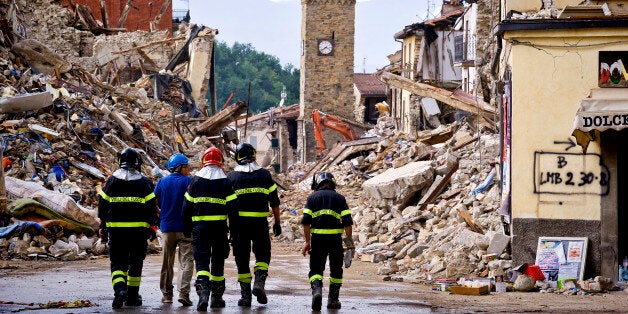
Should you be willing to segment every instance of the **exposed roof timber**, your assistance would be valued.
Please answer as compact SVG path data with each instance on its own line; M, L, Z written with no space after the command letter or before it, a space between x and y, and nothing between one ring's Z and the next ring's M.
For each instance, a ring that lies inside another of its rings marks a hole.
M447 27L452 26L455 22L465 11L463 9L459 9L447 13L439 17L421 22L408 25L404 27L404 29L394 34L394 39L402 39L411 35L422 35L424 29L429 28L440 27L444 26Z
M393 86L403 89L420 96L433 98L452 107L466 111L472 114L478 114L492 121L497 114L497 110L493 107L483 102L479 102L471 98L465 97L459 93L454 92L426 84L418 82L390 73L384 73L381 77L384 82Z
M496 30L496 35L503 35L503 33L507 31L530 30L570 29L579 28L611 28L620 27L625 28L628 24L628 18L602 18L598 19L538 19L516 20L503 20L498 26Z

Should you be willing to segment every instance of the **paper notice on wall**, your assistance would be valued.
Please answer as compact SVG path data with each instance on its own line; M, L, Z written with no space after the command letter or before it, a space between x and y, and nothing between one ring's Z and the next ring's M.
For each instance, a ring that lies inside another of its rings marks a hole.
M582 258L582 252L584 243L582 242L569 242L567 254L567 262L572 263L576 263L581 262Z

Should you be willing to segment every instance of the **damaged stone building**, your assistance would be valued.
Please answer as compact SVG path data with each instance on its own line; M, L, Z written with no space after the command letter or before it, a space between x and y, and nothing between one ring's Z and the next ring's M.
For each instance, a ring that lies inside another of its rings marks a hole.
M628 26L626 1L592 1L584 5L577 1L503 1L502 19L497 28L497 35L500 41L500 76L503 86L504 144L504 192L511 207L513 260L517 262L534 262L539 236L587 238L585 277L600 275L617 280L620 261L628 254L628 236L624 227L627 220L625 191L626 181L626 122L627 77L624 64L628 58Z

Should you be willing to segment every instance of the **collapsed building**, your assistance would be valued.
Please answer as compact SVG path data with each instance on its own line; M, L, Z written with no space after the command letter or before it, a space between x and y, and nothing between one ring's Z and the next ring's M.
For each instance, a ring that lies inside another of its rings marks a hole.
M395 62L375 75L353 76L354 95L343 95L353 108L343 108L339 120L363 136L344 140L338 133L323 140L329 147L311 161L316 141L310 112L304 113L297 105L279 106L257 116L246 115L246 103L235 102L217 110L215 98L208 105L204 96L212 86L211 61L213 40L218 31L204 27L182 24L173 38L165 31L122 32L93 23L84 9L80 15L46 1L21 4L19 14L48 27L40 32L36 24L22 23L29 38L4 41L2 55L3 102L16 109L2 111L2 151L8 158L5 188L10 198L9 214L52 230L45 235L35 224L23 223L5 231L14 235L0 239L0 252L6 257L74 259L104 253L104 246L93 237L97 186L115 169L115 153L125 146L140 148L147 162L143 172L155 178L165 175L162 165L170 154L179 150L193 157L211 144L229 153L240 138L257 144L261 164L272 170L281 189L283 232L278 241L298 241L304 237L299 223L311 178L317 171L331 171L336 176L341 193L346 195L354 216L358 258L366 262L380 263L378 273L406 281L422 282L471 276L490 277L502 274L521 263L534 263L535 241L540 234L568 236L574 232L547 232L556 221L541 221L548 224L525 237L526 224L516 225L533 214L522 206L526 199L513 198L510 206L510 182L528 178L510 166L509 130L498 122L509 121L513 85L495 80L501 73L505 79L516 72L512 58L519 53L518 31L535 31L533 23L516 20L523 16L545 16L543 9L511 13L513 20L503 21L499 35L510 41L505 48L490 36L500 11L487 10L499 1L472 1L467 7L450 0L439 18L406 26L394 37L403 41L403 48ZM587 260L587 274L602 273L610 277L618 265L609 262L597 267L601 253L592 253ZM367 86L374 76L387 85L370 93ZM623 34L612 21L597 21L602 25ZM306 109L334 109L334 102L321 107L310 104ZM599 220L580 222L588 230L597 226ZM603 233L605 248L612 250L607 242L616 233ZM594 231L585 231L590 241L598 241ZM391 103L384 111L375 105L384 101ZM348 77L337 78L347 90ZM41 22L40 16L50 16L51 21ZM469 29L465 20L478 22ZM309 140L301 152L299 142ZM559 23L545 21L560 30ZM505 63L499 73L500 56ZM553 216L543 211L539 218ZM316 95L307 94L313 104Z
M98 225L95 210L100 184L116 169L117 153L128 146L140 151L145 162L143 171L156 179L167 174L164 164L173 152L184 152L190 156L198 156L208 145L225 146L229 142L221 138L221 129L246 110L246 105L240 102L235 103L219 115L213 107L206 104L205 96L213 78L212 65L213 43L217 30L182 23L173 38L169 30L124 32L120 29L105 28L94 20L88 7L77 5L69 10L49 1L30 2L3 2L4 40L1 53L3 81L1 130L4 178L2 189L4 218L11 217L53 228L56 232L35 227L30 223L17 223L4 229L0 244L10 255L38 257L73 258L86 255L66 248L72 242L82 249L102 253L104 248L96 239L86 240L83 236L92 237ZM38 239L26 236L16 242L11 234L21 234L31 229ZM48 242L42 239L43 232L50 237ZM65 250L54 251L56 243Z

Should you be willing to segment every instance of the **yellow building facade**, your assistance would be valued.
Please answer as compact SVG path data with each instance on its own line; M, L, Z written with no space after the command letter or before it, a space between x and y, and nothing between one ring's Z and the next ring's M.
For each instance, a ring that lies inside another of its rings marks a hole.
M600 59L607 51L620 55L628 50L628 24L626 19L584 20L518 20L502 21L498 33L503 40L502 69L507 91L504 100L507 109L505 149L507 177L505 191L510 193L512 248L514 263L535 263L538 237L586 237L588 241L585 277L600 275L617 279L618 262L628 253L628 233L619 230L619 224L628 223L628 204L623 204L628 198L623 196L628 189L628 157L623 146L628 146L628 136L622 126L607 130L601 127L579 134L590 139L586 150L575 144L576 140L572 135L575 120L579 117L579 109L592 97L599 97L609 112L628 109L614 108L614 101L628 96L626 87L600 88Z

